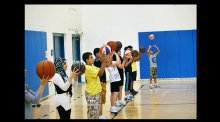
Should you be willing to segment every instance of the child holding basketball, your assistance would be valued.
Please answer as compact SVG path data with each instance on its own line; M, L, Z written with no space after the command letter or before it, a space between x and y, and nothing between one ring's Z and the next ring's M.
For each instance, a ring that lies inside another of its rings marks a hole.
M104 105L106 101L106 74L104 69L104 72L102 76L99 76L101 85L102 87L101 102L102 105L100 109L102 110L100 110L100 114L99 118L102 119L106 119L106 118L103 114L102 116L103 112L102 114L103 103ZM94 56L95 54L94 66L99 67L97 68L101 68L101 65L102 63L100 59L101 55L100 50L100 48L95 48L93 51Z
M133 87L134 83L135 80L136 82L137 73L137 69L136 62L139 61L142 55L141 51L138 55L139 56L133 57L133 61L131 65L132 69L131 67L132 70L131 75L131 80L130 91L132 95L136 95L138 92L139 91L135 91ZM127 48L128 49L132 51L133 51L133 47L129 45Z
M124 49L124 53L125 57L126 55L130 55L130 56L127 57L129 58L126 58L126 62L124 67L125 69L125 75L126 79L125 86L125 101L127 101L132 100L133 96L131 93L131 88L130 90L132 79L132 74L131 76L132 70L132 69L131 65L133 61L133 57L131 55L131 50L129 47L125 47Z
M118 55L115 51L111 51L113 52L113 56L109 57L112 58L112 62L109 64L112 64L106 67L110 74L110 79L111 85L110 83L111 89L111 94L110 99L111 103L110 112L115 114L117 113L116 106L115 107L116 103L117 99L118 99L118 95L120 88L121 77L117 68L118 67L123 68L125 63L125 60L121 65L121 63L120 59ZM121 102L124 106L124 102L120 99L120 104Z
M137 61L139 61L142 55L142 54L140 51L137 57L134 57L134 59L131 66L132 68L132 78L131 89L131 93L134 95L138 93L138 91L134 90L133 85L134 87L134 82L136 81L137 73L137 63L136 65Z
M58 111L61 120L62 119L70 119L71 111L71 105L72 87L72 80L74 79L75 83L77 80L77 78L80 72L79 73L79 69L73 70L74 71L73 73L70 69L70 76L68 77L66 73L67 65L66 59L63 59L59 57L57 58L56 58L54 62L56 69L56 73L54 76L52 81L53 81L56 91L55 101L56 107Z
M158 51L154 54L152 50L150 50L152 46L151 45L149 45L149 47L147 51L148 59L149 57L150 67L150 81L149 88L152 89L153 89L152 80L153 77L154 79L154 84L155 82L154 87L155 88L160 88L160 87L157 83L157 66L156 57L160 52L159 48L155 45L153 45L153 48L154 46L157 50Z
M82 56L83 61L86 63L85 77L86 79L86 88L85 95L87 103L87 118L90 119L98 119L100 114L101 104L101 96L102 88L100 82L99 76L103 76L104 71L107 64L107 57L106 55L102 55L100 58L101 62L101 67L99 68L95 66L94 65L94 60L92 55L93 54L89 52L85 52Z
M123 58L121 56L121 49L116 49L116 52L119 57L120 61L119 60L119 64L117 64L117 68L120 75L121 81L120 79L119 86L119 90L118 97L116 102L116 106L119 106L127 104L123 101L125 100L122 100L122 92L124 81L124 67L126 59L126 56L125 56L123 61ZM112 57L115 58L115 57L116 56ZM114 58L113 60L115 60Z

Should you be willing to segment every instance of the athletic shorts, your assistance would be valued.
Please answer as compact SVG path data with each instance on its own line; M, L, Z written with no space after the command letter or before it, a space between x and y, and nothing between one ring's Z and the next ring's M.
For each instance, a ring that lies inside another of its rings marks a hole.
M119 86L120 88L119 84L120 86L119 82L121 81L117 81L115 82L111 82L110 87L111 85L111 92L119 92Z
M150 70L150 78L157 78L157 67L151 67Z
M135 71L131 73L132 81L136 81L137 71Z

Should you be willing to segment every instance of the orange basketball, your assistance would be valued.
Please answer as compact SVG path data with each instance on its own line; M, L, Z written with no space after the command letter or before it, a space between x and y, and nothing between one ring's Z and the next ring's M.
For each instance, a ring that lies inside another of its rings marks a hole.
M117 48L117 43L114 41L110 41L106 44L109 45L111 47L111 51L115 51Z
M42 79L44 75L44 78L47 78L49 75L49 80L55 75L56 71L56 69L54 63L50 62L52 61L47 60L44 60L40 61L37 65L36 69L37 75L38 75L40 79Z

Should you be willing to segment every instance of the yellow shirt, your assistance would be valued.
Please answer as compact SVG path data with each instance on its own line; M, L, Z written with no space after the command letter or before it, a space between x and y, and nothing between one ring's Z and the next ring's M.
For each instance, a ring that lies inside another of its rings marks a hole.
M100 68L93 66L95 65L89 66L91 65L86 65L85 75L86 81L87 82L86 85L86 92L91 95L95 95L101 92L101 86L99 76L97 76L98 72L99 72Z
M131 66L132 68L132 72L133 72L137 71L136 62L133 62Z

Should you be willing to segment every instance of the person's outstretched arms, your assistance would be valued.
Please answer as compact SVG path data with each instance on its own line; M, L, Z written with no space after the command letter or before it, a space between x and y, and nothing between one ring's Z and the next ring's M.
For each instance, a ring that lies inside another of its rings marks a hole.
M157 56L160 52L159 48L155 45L153 46L157 49L157 53L156 51L155 56Z
M150 44L147 51L147 54L149 57L150 53L149 52L152 46Z

